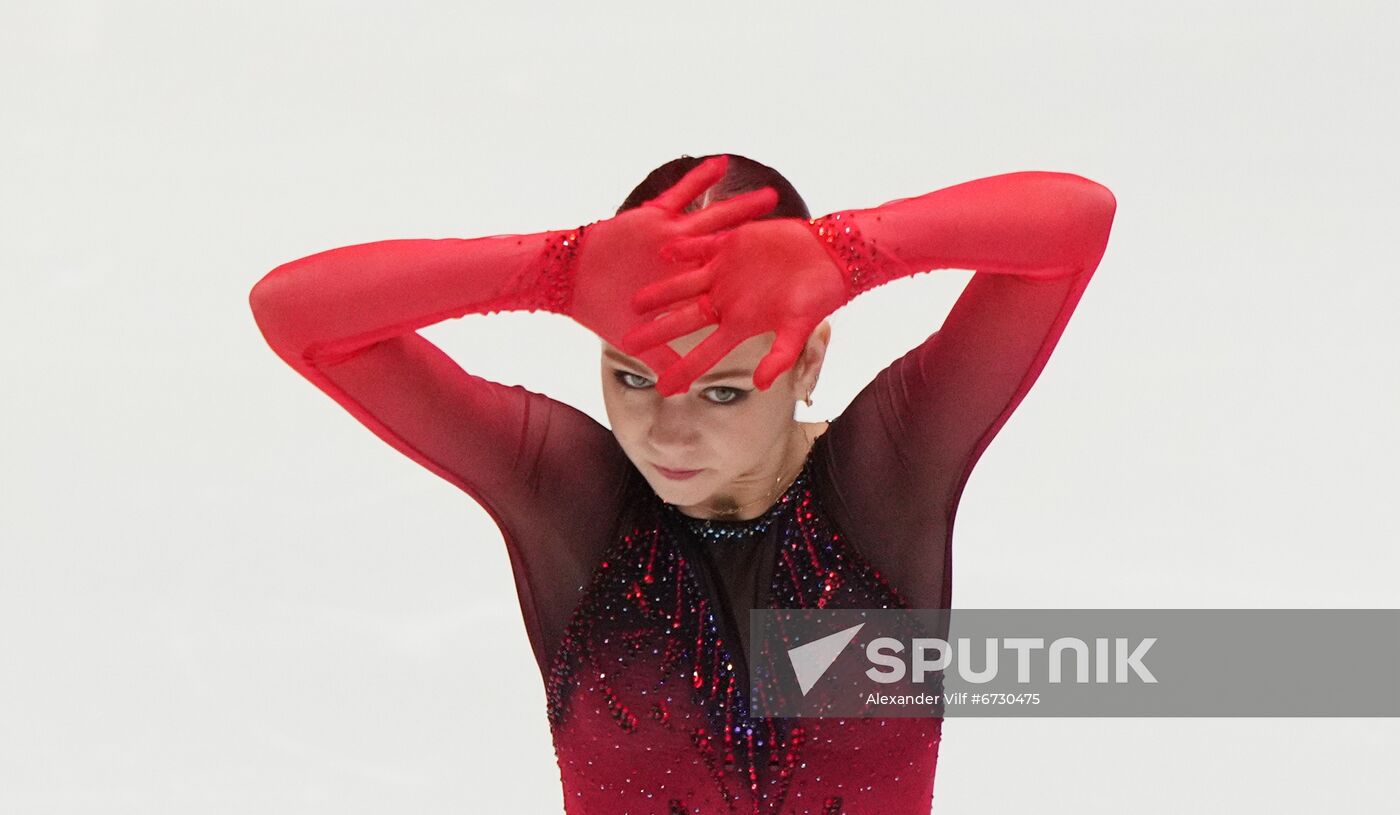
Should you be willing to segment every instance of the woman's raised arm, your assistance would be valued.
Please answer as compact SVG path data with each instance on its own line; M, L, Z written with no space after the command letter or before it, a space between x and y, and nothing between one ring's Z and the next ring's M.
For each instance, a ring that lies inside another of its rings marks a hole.
M506 540L526 624L537 658L543 660L562 627L556 606L587 579L596 546L605 543L603 525L627 463L608 430L573 407L517 386L507 386L469 374L415 329L449 318L508 310L559 310L568 274L566 232L470 239L392 240L333 249L279 266L254 285L249 299L258 327L279 357L388 444L472 496L498 523ZM598 507L597 515L563 517L563 507ZM586 528L595 517L601 528Z
M875 377L829 429L832 469L852 510L882 526L868 531L860 545L922 606L945 607L949 575L948 546L956 506L973 466L1039 377L1105 250L1117 204L1109 189L1077 175L1026 171L976 180L914 198L815 220L821 225L848 224L862 243L846 254L875 255L856 275L857 293L907 275L937 268L964 268L977 270L937 331Z
M1022 172L984 178L874 208L815 219L821 225L848 224L876 257L856 274L855 294L905 276L937 268L974 269L975 273L936 333L884 371L869 387L885 390L880 399L893 438L901 438L908 448L898 455L902 470L922 484L926 495L952 499L980 454L1037 379L1105 250L1117 203L1109 189L1077 175L1046 172Z

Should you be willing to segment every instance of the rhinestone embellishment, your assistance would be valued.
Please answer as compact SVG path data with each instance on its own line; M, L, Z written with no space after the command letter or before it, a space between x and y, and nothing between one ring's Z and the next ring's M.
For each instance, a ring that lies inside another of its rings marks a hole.
M853 217L847 212L838 212L811 219L806 222L808 227L816 236L841 269L845 270L845 278L848 294L852 298L864 291L881 285L902 275L889 267L893 262L879 252L874 241L867 241L863 238Z

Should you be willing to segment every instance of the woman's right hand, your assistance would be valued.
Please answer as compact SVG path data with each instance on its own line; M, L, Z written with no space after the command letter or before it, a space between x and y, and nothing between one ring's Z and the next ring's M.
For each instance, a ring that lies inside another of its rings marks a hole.
M672 187L638 207L586 226L579 245L570 316L615 347L622 347L622 337L631 329L656 317L639 315L632 307L633 295L641 288L701 264L694 261L671 259L662 250L675 241L722 232L772 211L778 201L777 191L767 187L741 194L689 214L681 210L725 175L727 156L716 156L697 165ZM659 375L680 358L675 351L663 343L646 350L639 358Z

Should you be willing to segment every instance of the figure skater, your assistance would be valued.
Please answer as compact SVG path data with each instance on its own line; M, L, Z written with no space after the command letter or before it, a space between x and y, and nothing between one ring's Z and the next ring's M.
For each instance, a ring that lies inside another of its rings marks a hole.
M943 720L936 718L758 718L748 708L748 610L768 608L950 608L951 536L958 501L974 464L1039 376L1106 248L1117 202L1106 187L1075 174L1029 171L980 178L915 197L814 218L786 178L759 162L726 154L673 160L652 171L612 217L572 229L490 237L387 240L332 249L276 267L254 286L249 298L258 327L277 355L386 442L473 497L497 523L507 547L527 632L541 673L567 813L804 813L812 815L929 813ZM451 317L537 309L569 316L600 337L602 392L610 428L550 397L469 374L416 330ZM818 423L796 421L795 402L811 403L831 336L826 316L865 290L944 267L975 271L938 331L880 372L838 416Z

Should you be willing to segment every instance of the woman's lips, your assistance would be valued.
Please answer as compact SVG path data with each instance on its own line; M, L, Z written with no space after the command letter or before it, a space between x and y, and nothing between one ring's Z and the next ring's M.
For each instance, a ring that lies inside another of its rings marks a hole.
M653 465L663 476L675 480L689 479L703 470L698 469L694 470L674 470L662 467L658 465Z

